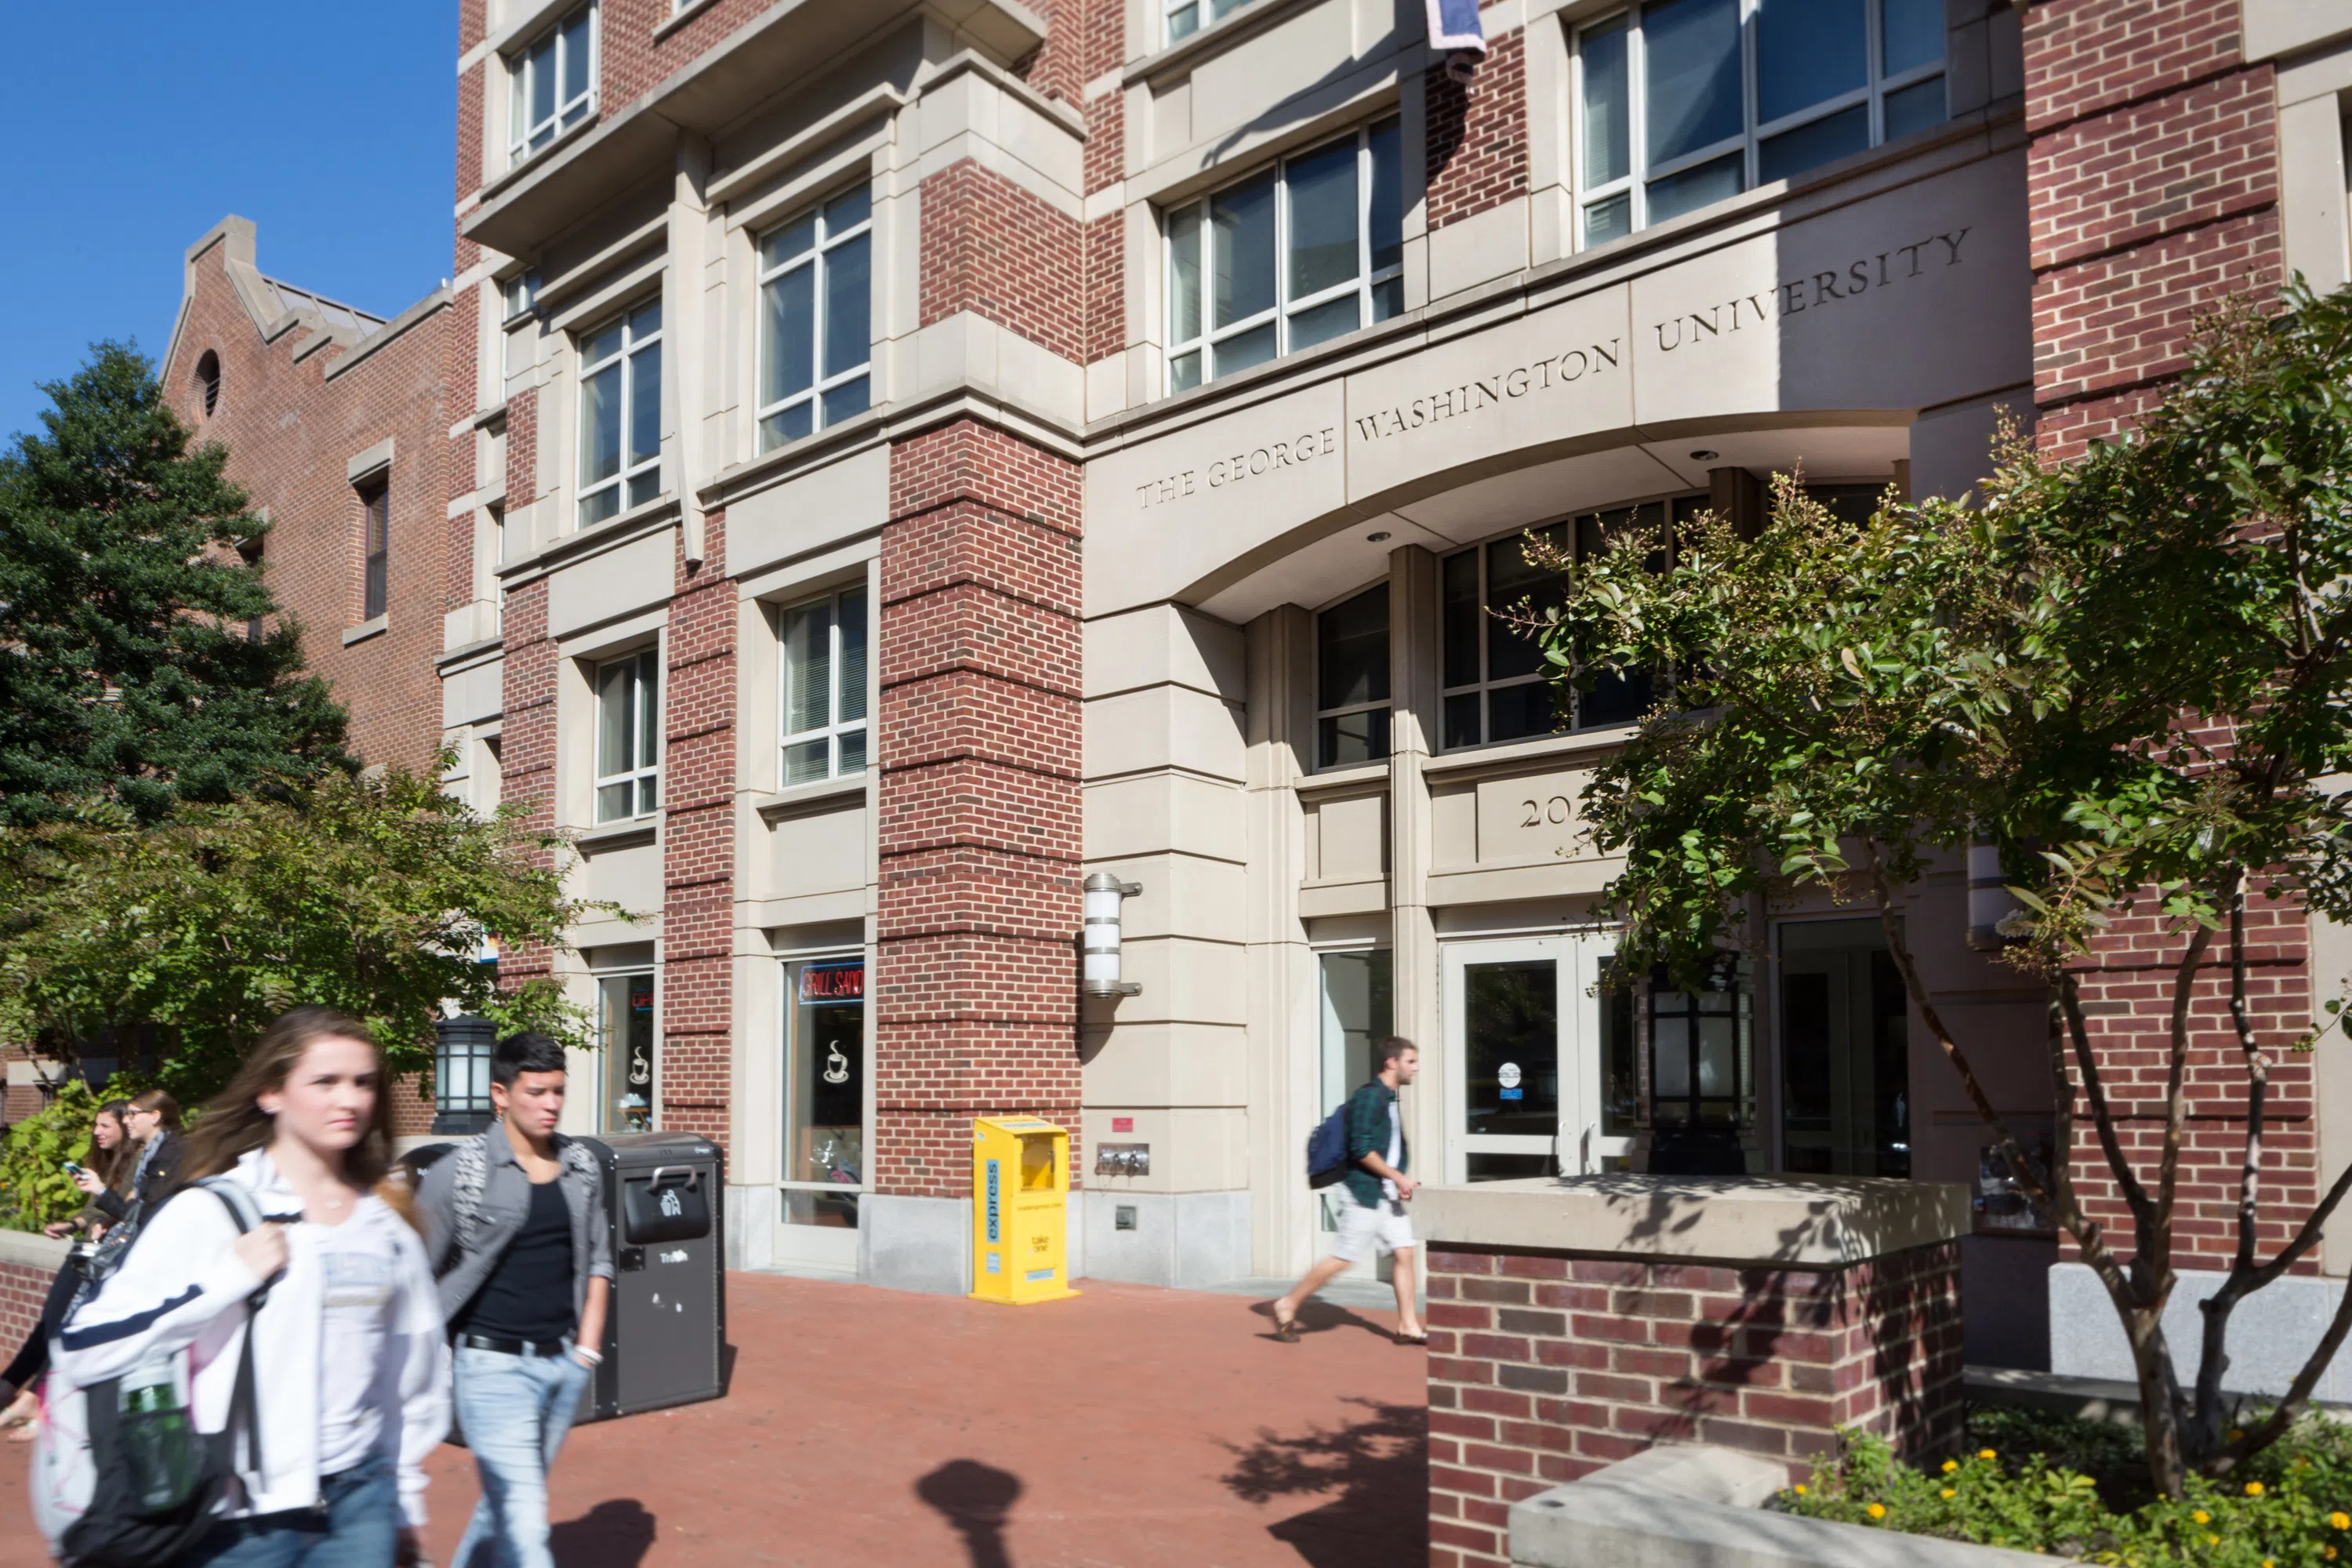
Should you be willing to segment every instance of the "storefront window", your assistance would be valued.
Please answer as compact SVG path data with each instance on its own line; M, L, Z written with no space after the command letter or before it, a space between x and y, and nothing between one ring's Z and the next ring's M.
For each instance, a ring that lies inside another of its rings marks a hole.
M1322 1008L1321 1116L1327 1116L1372 1077L1371 1045L1392 1033L1392 953L1387 949L1321 953Z
M656 1064L654 975L649 972L600 976L598 980L602 1089L599 1121L602 1131L614 1132L652 1130Z
M861 956L795 962L785 966L789 993L785 1072L784 1218L790 1223L856 1229L865 1164L863 1142L866 1083L865 1031L866 963Z
M1942 0L1653 0L1580 30L1580 230L1586 247L1943 121L1947 117Z
M1390 595L1388 583L1383 582L1325 611L1317 616L1318 767L1339 766L1385 759L1391 752Z

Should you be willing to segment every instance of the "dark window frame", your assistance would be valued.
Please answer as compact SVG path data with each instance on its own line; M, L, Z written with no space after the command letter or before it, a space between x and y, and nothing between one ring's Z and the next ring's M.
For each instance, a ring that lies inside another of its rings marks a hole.
M362 573L361 621L365 624L388 614L389 511L389 475L379 473L355 486L362 508Z

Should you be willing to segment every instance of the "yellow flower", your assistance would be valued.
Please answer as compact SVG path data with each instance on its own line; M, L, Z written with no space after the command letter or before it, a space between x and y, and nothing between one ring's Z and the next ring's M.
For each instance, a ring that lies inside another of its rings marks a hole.
M2192 1521L2200 1526L2210 1522L2210 1515L2202 1510L2192 1512Z
M2244 1490L2249 1497L2262 1497L2265 1489L2263 1484L2258 1481L2252 1481L2245 1484Z
M1948 1474L1956 1470L1958 1467L1958 1461L1952 1459L1946 1459L1941 1468L1943 1473Z
M2325 1549L2324 1554L2326 1560L2333 1561L2336 1558L2337 1552L2336 1548L2331 1546Z
M1978 1457L1982 1459L1990 1460L1997 1458L1996 1451L1990 1447L1979 1450Z
M1885 1506L1875 1501L1868 1505L1865 1511L1874 1520L1883 1519L1886 1512Z
M1794 1486L1793 1489L1796 1495L1802 1496L1807 1494L1809 1489L1803 1484L1800 1483Z
M2352 1529L2352 1515L2341 1510L2330 1512L2328 1519L2329 1524L2338 1530Z
M2220 1545L2220 1536L2209 1534L2206 1538L2206 1543L2210 1546Z
M1948 1500L1954 1498L1957 1494L1955 1489L1948 1488L1941 1490L1940 1495L1943 1499Z

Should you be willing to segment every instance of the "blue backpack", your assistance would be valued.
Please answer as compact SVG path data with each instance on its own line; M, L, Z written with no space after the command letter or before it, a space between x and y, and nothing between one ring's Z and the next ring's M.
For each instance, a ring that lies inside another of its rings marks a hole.
M1310 1134L1307 1146L1307 1167L1310 1189L1321 1189L1338 1183L1347 1173L1349 1163L1347 1156L1347 1122L1349 1105L1343 1101Z

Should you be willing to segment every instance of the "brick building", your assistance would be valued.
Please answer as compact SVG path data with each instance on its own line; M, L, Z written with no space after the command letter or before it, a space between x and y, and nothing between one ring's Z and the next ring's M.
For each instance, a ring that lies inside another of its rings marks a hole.
M1454 1180L1677 1159L1975 1183L1984 1136L1906 1005L1873 923L1822 903L1771 911L1763 949L1702 994L1595 995L1613 941L1592 900L1612 871L1573 842L1575 796L1643 698L1605 689L1559 712L1510 632L1480 614L1525 592L1518 533L1543 525L1590 547L1631 520L1757 514L1769 474L1799 467L1832 505L1969 489L2003 407L2069 451L2160 398L2191 312L2229 290L2347 278L2343 105L2352 86L2352 19L2297 0L1857 0L1795 11L1716 0L1487 5L1487 51L1465 85L1431 54L1411 0L883 0L821 6L734 0L467 0L461 5L455 280L439 312L449 405L417 420L446 442L440 691L455 787L580 834L582 890L627 912L582 927L560 973L604 1027L577 1125L691 1128L728 1145L732 1257L950 1290L970 1279L969 1118L1034 1110L1075 1130L1074 1262L1092 1275L1187 1284L1295 1271L1328 1246L1329 1219L1297 1175L1299 1142L1391 1028L1423 1041L1427 1066L1406 1107L1423 1173ZM1965 878L1955 864L1908 891L1927 977L2018 1122L2048 1127L2044 997L1968 947ZM2053 1238L1991 1219L1965 1244L1970 1359L2046 1364L2052 1301L2077 1287ZM1074 944L1085 874L1140 884L1123 910L1128 996L1080 1002ZM2352 944L2287 917L2270 953L2271 1022L2287 1029L2352 962ZM2352 1157L2352 1110L2323 1125L2332 1085L2285 1083L2297 1131L2274 1142L2294 1182ZM2119 941L2099 1026L2129 1038L2134 946ZM1102 1145L1148 1148L1148 1164L1097 1170Z

